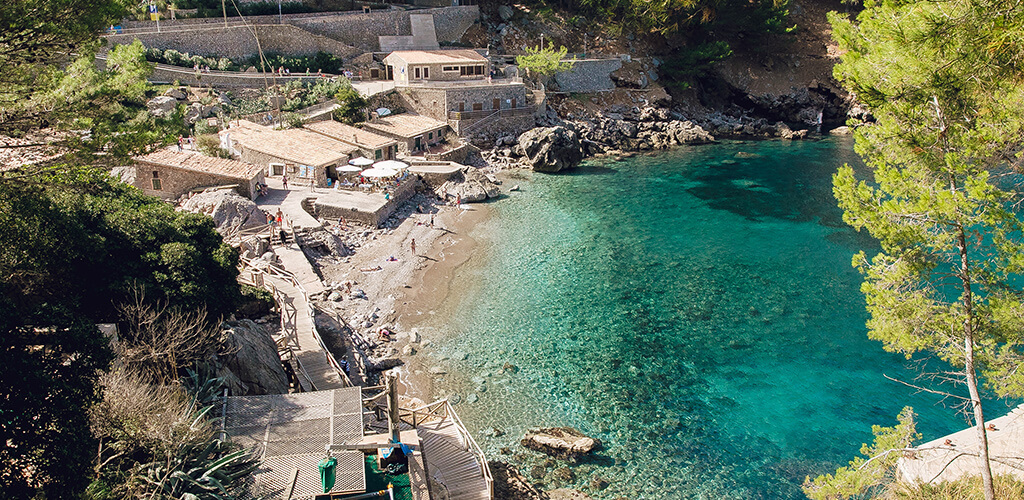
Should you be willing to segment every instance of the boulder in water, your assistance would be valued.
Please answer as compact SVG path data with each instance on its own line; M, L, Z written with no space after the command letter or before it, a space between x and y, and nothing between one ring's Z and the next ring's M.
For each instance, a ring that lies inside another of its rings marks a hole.
M567 460L573 460L600 448L601 444L599 440L589 437L572 427L559 427L555 428L530 429L520 443L524 447L547 454L556 458Z

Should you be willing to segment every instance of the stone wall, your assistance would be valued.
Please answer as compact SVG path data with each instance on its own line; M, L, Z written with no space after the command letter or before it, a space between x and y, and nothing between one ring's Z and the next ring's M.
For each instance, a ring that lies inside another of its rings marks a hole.
M433 14L437 41L457 42L471 25L479 19L479 6L473 6L458 6L410 11L383 11L367 13L357 13L331 17L309 17L285 21L315 34L324 35L368 51L380 51L379 36L413 36L410 14Z
M225 57L233 59L243 59L259 54L259 47L250 29L243 26L210 26L187 30L107 35L107 40L112 44L129 44L138 38L146 48L171 49L196 55ZM292 56L310 55L322 51L344 58L350 58L361 53L358 49L324 36L314 35L294 26L286 25L261 25L255 27L264 53L277 53Z
M261 28L295 26L300 30L279 30L280 52L285 54L304 55L312 52L285 52L290 45L303 46L309 43L306 39L315 36L331 39L341 44L358 47L359 51L379 51L378 36L412 36L410 14L433 14L437 41L457 42L471 25L478 21L480 15L479 6L473 5L407 11L401 10L385 10L366 13L358 11L311 14L292 14L282 16L285 26L280 26L278 16L252 16L246 18L248 22ZM122 25L126 30L141 32L106 36L114 43L130 43L137 35L147 47L160 47L146 42L151 39L156 43L164 36L175 33L183 36L181 48L174 46L165 47L195 54L235 57L224 53L232 49L226 46L237 43L255 43L247 27L235 18L229 18L229 26L225 27L223 18L161 20L161 33L156 33L155 23L148 21L123 21ZM202 33L215 39L224 49L206 51L209 44L196 39L195 33ZM261 40L265 52L275 51L268 48L261 31ZM213 31L183 31L208 27ZM189 48L185 41L193 44L196 48ZM243 38L248 40L241 42L234 41ZM224 32L223 38L216 32ZM116 41L124 38L128 41Z
M169 65L157 64L149 78L149 82L160 83L170 83L176 81L183 85L200 86L211 85L215 87L262 87L265 81L263 73L249 72L224 72L202 73L197 76L194 70ZM293 80L317 81L316 75L309 77L294 75L288 77L276 76L276 82L280 84ZM271 82L275 81L269 74L265 77Z
M503 117L494 117L474 123L463 123L462 128L464 138L484 147L492 147L495 140L500 137L509 135L516 136L535 127L535 117L530 113L516 116Z
M498 98L500 109L524 108L528 106L525 86L521 84L496 84L490 85L483 81L482 85L476 86L446 88L447 105L446 110L450 112L457 112L459 102L464 102L464 112L472 112L473 104L480 103L483 111L493 111L493 100Z
M215 186L236 185L240 195L255 200L256 192L255 183L264 181L264 176L262 172L253 179L241 179L213 174L180 169L146 163L140 163L135 166L135 180L134 185L142 190L146 194L168 200L176 200L186 193L193 190ZM161 190L153 189L153 171L158 172Z
M569 71L554 74L554 80L560 92L593 92L611 90L616 87L609 75L622 67L622 60L617 59L588 59L578 60Z
M396 93L401 99L402 107L410 111L442 121L447 121L446 106L446 94L445 89L425 87L396 87Z
M314 198L313 203L315 214L319 219L335 219L342 217L349 221L356 221L374 227L378 227L403 203L414 195L419 184L419 180L414 177L409 177L392 192L391 199L375 212L360 211L350 207L345 207L324 203Z

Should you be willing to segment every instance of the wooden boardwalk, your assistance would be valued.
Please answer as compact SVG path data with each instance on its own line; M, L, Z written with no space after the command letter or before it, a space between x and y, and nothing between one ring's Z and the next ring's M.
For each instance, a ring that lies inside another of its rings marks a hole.
M489 484L481 469L481 465L473 451L472 445L468 443L451 417L417 425L416 430L421 442L423 458L426 464L426 471L440 491L431 491L438 499L461 500L490 500L492 497Z
M286 346L290 348L293 357L299 363L300 369L298 375L304 391L338 389L346 386L337 371L328 361L327 354L313 335L313 322L309 314L309 307L304 294L290 280L276 276L266 276L265 279L271 283L279 292L283 329L287 339Z

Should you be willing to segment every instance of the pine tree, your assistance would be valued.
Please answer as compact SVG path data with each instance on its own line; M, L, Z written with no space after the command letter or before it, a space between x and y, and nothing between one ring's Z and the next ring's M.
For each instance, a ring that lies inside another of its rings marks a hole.
M834 192L847 222L858 230L866 229L881 243L882 252L870 259L861 251L852 262L864 275L863 291L867 299L869 337L883 342L886 349L910 356L920 352L931 353L954 366L968 393L961 398L974 420L986 499L994 498L981 393L981 380L1000 395L1022 395L1024 386L1017 369L1024 357L1024 307L1021 286L1024 269L1024 226L1017 211L1022 200L1013 185L1024 135L1024 87L1018 76L1024 50L1017 42L1024 33L1024 6L1003 0L941 0L904 2L867 2L855 22L831 14L835 38L845 53L834 74L870 109L877 122L857 128L856 149L873 171L873 183L858 180L853 169L846 165L834 177Z

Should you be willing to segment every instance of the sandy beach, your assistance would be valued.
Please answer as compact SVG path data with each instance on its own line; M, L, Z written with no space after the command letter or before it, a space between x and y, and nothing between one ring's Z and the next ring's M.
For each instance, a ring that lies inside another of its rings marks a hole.
M458 304L466 290L453 290L450 285L460 269L476 257L479 243L472 235L473 230L490 216L493 207L488 204L463 205L458 207L414 199L396 214L400 222L396 227L374 230L359 225L346 228L365 239L344 262L319 261L324 283L330 286L352 281L352 291L362 290L366 299L345 298L332 304L329 300L324 305L333 308L353 330L353 334L379 345L372 353L374 359L400 357L404 364L394 369L398 374L404 396L428 402L433 399L433 377L424 365L423 353L435 340L430 336L436 329L419 327L433 321L443 320ZM384 340L377 334L382 327L394 332L389 340Z

